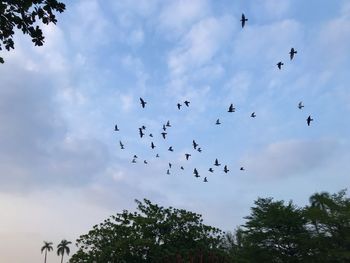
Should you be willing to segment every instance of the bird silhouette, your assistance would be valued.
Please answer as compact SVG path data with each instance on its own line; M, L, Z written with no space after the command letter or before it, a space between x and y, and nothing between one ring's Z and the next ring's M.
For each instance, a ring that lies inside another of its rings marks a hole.
M221 124L219 119L217 119L215 124L218 125L220 125Z
M230 104L228 111L229 112L235 112L235 106L234 108L233 104Z
M170 175L170 171L171 170L167 169L167 174Z
M134 160L135 159L139 157L136 155L133 156Z
M184 100L184 104L188 107L189 107L190 102L186 100L185 102Z
M113 130L118 131L119 131L119 129L117 125L115 125L115 129Z
M180 111L180 109L182 105L179 103L177 103L177 107Z
M209 170L208 171L212 173L214 172L213 168L209 168Z
M243 171L245 170L244 167L240 167L240 170Z
M205 177L204 180L204 182L208 182L207 177Z
M168 149L168 151L174 152L172 151L174 151L172 146L171 145Z
M136 163L136 159L132 159L132 163Z
M156 154L156 158L159 158L160 157L159 154Z
M303 101L299 102L298 107L300 109L302 109L304 106L302 102Z
M224 168L223 172L224 171L226 173L230 172L229 171L229 168L228 170L227 165L225 165Z
M311 122L312 120L313 122L313 120L310 115L309 115L307 119L307 125L310 126Z
M198 145L195 141L194 139L193 141L193 148L196 149Z
M280 61L280 62L277 63L276 65L277 65L279 70L281 70L282 65L284 65L284 63Z
M124 144L120 141L119 140L120 147L121 149L125 149L124 146Z
M293 48L292 47L290 53L289 51L290 56L290 60L292 60L293 59L295 54L297 54L297 51Z
M173 167L172 166L172 164L170 163L168 163L169 168Z
M153 137L153 134L151 133L148 135L151 137Z
M151 148L154 149L155 147L154 143L152 141L151 143Z
M198 172L196 168L194 168L193 175L194 173L195 177L200 177Z
M166 139L166 137L167 133L165 132L163 132L161 133L164 139Z
M144 164L148 164L149 163L145 160L144 159Z
M166 125L164 123L162 128L165 132L166 130Z
M221 165L218 161L218 159L215 159L214 165L216 166L220 166Z
M166 124L166 127L171 127L170 121L168 120Z
M196 150L199 152L202 152L202 149L200 147Z
M192 155L187 153L185 155L186 160L189 160L189 157Z
M139 128L139 134L141 138L144 136L143 129L141 128Z
M256 116L255 112L254 111L251 115L252 118L255 118Z
M184 167L182 166L179 168L182 170L184 170Z
M140 101L142 108L145 108L145 105L148 103L146 102L141 98L140 97Z
M241 25L243 29L247 20L248 21L247 17L246 19L245 16L242 12L242 16L240 22L241 20Z

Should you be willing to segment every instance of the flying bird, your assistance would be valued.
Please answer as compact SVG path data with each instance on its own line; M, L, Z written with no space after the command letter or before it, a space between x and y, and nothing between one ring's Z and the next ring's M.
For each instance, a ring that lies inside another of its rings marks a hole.
M228 112L235 112L235 108L232 103L229 107Z
M171 145L168 149L168 151L174 152L172 151L174 151L172 146Z
M154 143L152 141L151 143L151 148L154 149L155 147Z
M219 119L217 119L215 124L218 125L220 125L221 124Z
M166 131L166 127L164 123L163 126L163 128L161 128L165 131Z
M297 54L297 51L293 48L292 47L290 53L289 51L290 56L290 60L292 60L293 59L295 54Z
M251 115L252 118L255 118L256 116L255 112L254 111Z
M298 107L300 109L302 109L304 106L302 102L299 102Z
M207 179L207 177L205 177L204 180L204 182L208 182Z
M121 149L125 149L124 146L124 145L120 140L119 142Z
M156 158L159 158L160 157L159 154L156 154Z
M309 115L307 119L307 125L310 126L311 122L312 120L313 122L313 120L310 115Z
M184 100L184 104L188 107L189 107L190 102L186 100L185 102Z
M132 159L132 163L136 163L136 159Z
M153 134L151 133L148 135L151 137L153 137Z
M161 133L164 139L166 139L166 137L167 133L165 132L163 132Z
M245 170L244 167L240 167L240 170L243 171Z
M247 17L246 19L245 16L242 12L242 16L240 22L241 20L241 25L243 29L247 20L248 21Z
M170 163L168 163L170 169L172 166L172 164Z
M148 164L149 163L145 160L144 159L144 164Z
M214 165L216 166L220 166L221 165L218 161L218 159L215 159Z
M277 63L276 65L277 65L279 70L281 70L282 65L284 65L284 63L280 61L280 62Z
M167 174L170 175L170 172L168 168L167 170Z
M202 152L202 149L200 147L196 150L199 152Z
M170 121L168 120L166 124L166 127L171 127Z
M146 102L141 98L140 97L140 101L142 108L145 108L145 105L148 103Z
M177 103L177 107L180 111L180 109L182 105L179 103Z
M194 168L194 172L192 173L196 176L194 177L200 177L198 172L196 168Z
M139 134L141 138L145 135L144 134L142 128L139 128Z
M136 155L133 156L134 160L135 159L139 157Z
M182 170L184 170L184 167L182 166L179 168Z
M226 173L230 172L229 171L229 168L228 170L227 165L225 165L224 168L223 172L224 171Z
M115 125L115 129L113 130L118 131L119 131L119 129L117 125Z
M189 160L189 157L192 155L187 153L185 154L186 160Z
M194 149L196 149L198 145L195 141L194 139L193 141L193 145Z
M146 130L146 126L142 125L142 127L140 127L144 130Z
M209 168L209 170L208 171L212 173L214 172L213 168Z

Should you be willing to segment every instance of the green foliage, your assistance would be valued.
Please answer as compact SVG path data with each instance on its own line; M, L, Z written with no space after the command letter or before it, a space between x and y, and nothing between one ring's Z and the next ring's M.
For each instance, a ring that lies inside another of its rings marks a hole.
M79 262L125 262L129 263L138 262L162 262L167 258L174 260L175 258L180 256L184 259L198 253L206 254L213 253L220 254L224 252L221 248L223 234L221 230L204 224L200 215L181 209L176 209L172 207L166 208L153 204L145 198L143 202L136 200L137 206L137 212L132 213L125 210L123 212L109 218L99 225L95 225L89 233L81 236L77 241L78 250L76 254L72 256L70 262L74 263Z
M37 46L42 46L44 42L44 38L43 33L39 26L36 24L37 20L45 24L53 23L56 24L57 20L54 11L62 13L65 9L65 5L57 0L22 0L18 1L12 0L2 0L0 3L0 50L2 50L4 46L7 50L14 49L14 44L13 37L15 28L22 30L23 34L27 34L32 38L32 42ZM0 57L0 63L4 63L3 57Z
M57 254L58 256L61 255L61 263L63 262L63 259L65 252L68 256L70 252L70 248L67 246L72 243L71 242L64 239L58 244L57 249Z

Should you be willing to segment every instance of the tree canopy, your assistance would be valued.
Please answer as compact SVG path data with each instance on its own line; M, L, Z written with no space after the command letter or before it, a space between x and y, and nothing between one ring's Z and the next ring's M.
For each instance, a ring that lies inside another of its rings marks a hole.
M0 51L4 46L7 51L14 49L14 42L13 38L16 28L20 30L25 34L28 34L31 38L35 46L42 46L44 42L44 38L43 33L38 24L38 22L42 22L44 24L49 24L51 23L56 24L57 20L54 12L58 12L62 13L65 9L65 4L61 3L56 0L22 0L18 1L14 0L2 0L0 3ZM0 56L0 63L4 63L4 59Z

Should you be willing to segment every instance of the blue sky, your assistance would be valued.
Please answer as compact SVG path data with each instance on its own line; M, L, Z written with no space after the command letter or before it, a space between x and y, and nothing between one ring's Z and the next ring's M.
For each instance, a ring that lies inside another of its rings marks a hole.
M59 16L57 26L43 27L46 40L44 47L34 47L28 38L17 33L15 51L1 53L7 62L0 66L1 85L0 94L0 208L3 214L0 227L0 260L6 262L37 262L42 259L39 250L43 240L53 241L55 245L64 238L74 241L79 235L88 231L92 225L123 209L134 209L134 199L147 198L156 203L188 209L202 214L206 223L228 230L242 224L255 198L271 196L304 205L311 194L317 191L335 192L349 186L349 131L350 96L348 71L350 60L350 5L348 1L303 1L279 0L235 1L186 0L163 1L158 0L116 1L81 0L65 2L67 10ZM150 149L151 138L139 138L137 129L143 125L154 135L155 150ZM207 171L216 158L231 171L224 174L221 167L211 175ZM160 134L162 126L168 119L172 123L167 139L163 140ZM191 145L194 138L202 147L203 153L194 152ZM243 31L239 22L242 11L249 20ZM191 100L190 108L177 109L176 103ZM299 52L293 61L288 60L291 46ZM236 106L236 113L226 113L231 102ZM315 119L309 128L305 123L309 114ZM192 175L195 166L203 177L197 179ZM148 102L143 110L139 103L140 96ZM137 164L130 163L134 153L140 157ZM285 64L280 72L275 65L280 60ZM166 174L169 161L174 164L170 174ZM189 151L193 156L186 162L183 155ZM125 150L119 149L119 139L126 145ZM305 106L301 111L296 107L301 100ZM113 132L115 123L121 128L119 132ZM174 146L174 153L166 151L169 146ZM217 118L223 123L219 126L214 125ZM258 117L249 118L253 110ZM59 258L51 255L52 263ZM244 172L238 171L241 166L246 167ZM205 175L209 183L202 183ZM178 169L183 164L185 171ZM15 253L20 248L23 253ZM146 158L148 165L142 163Z

